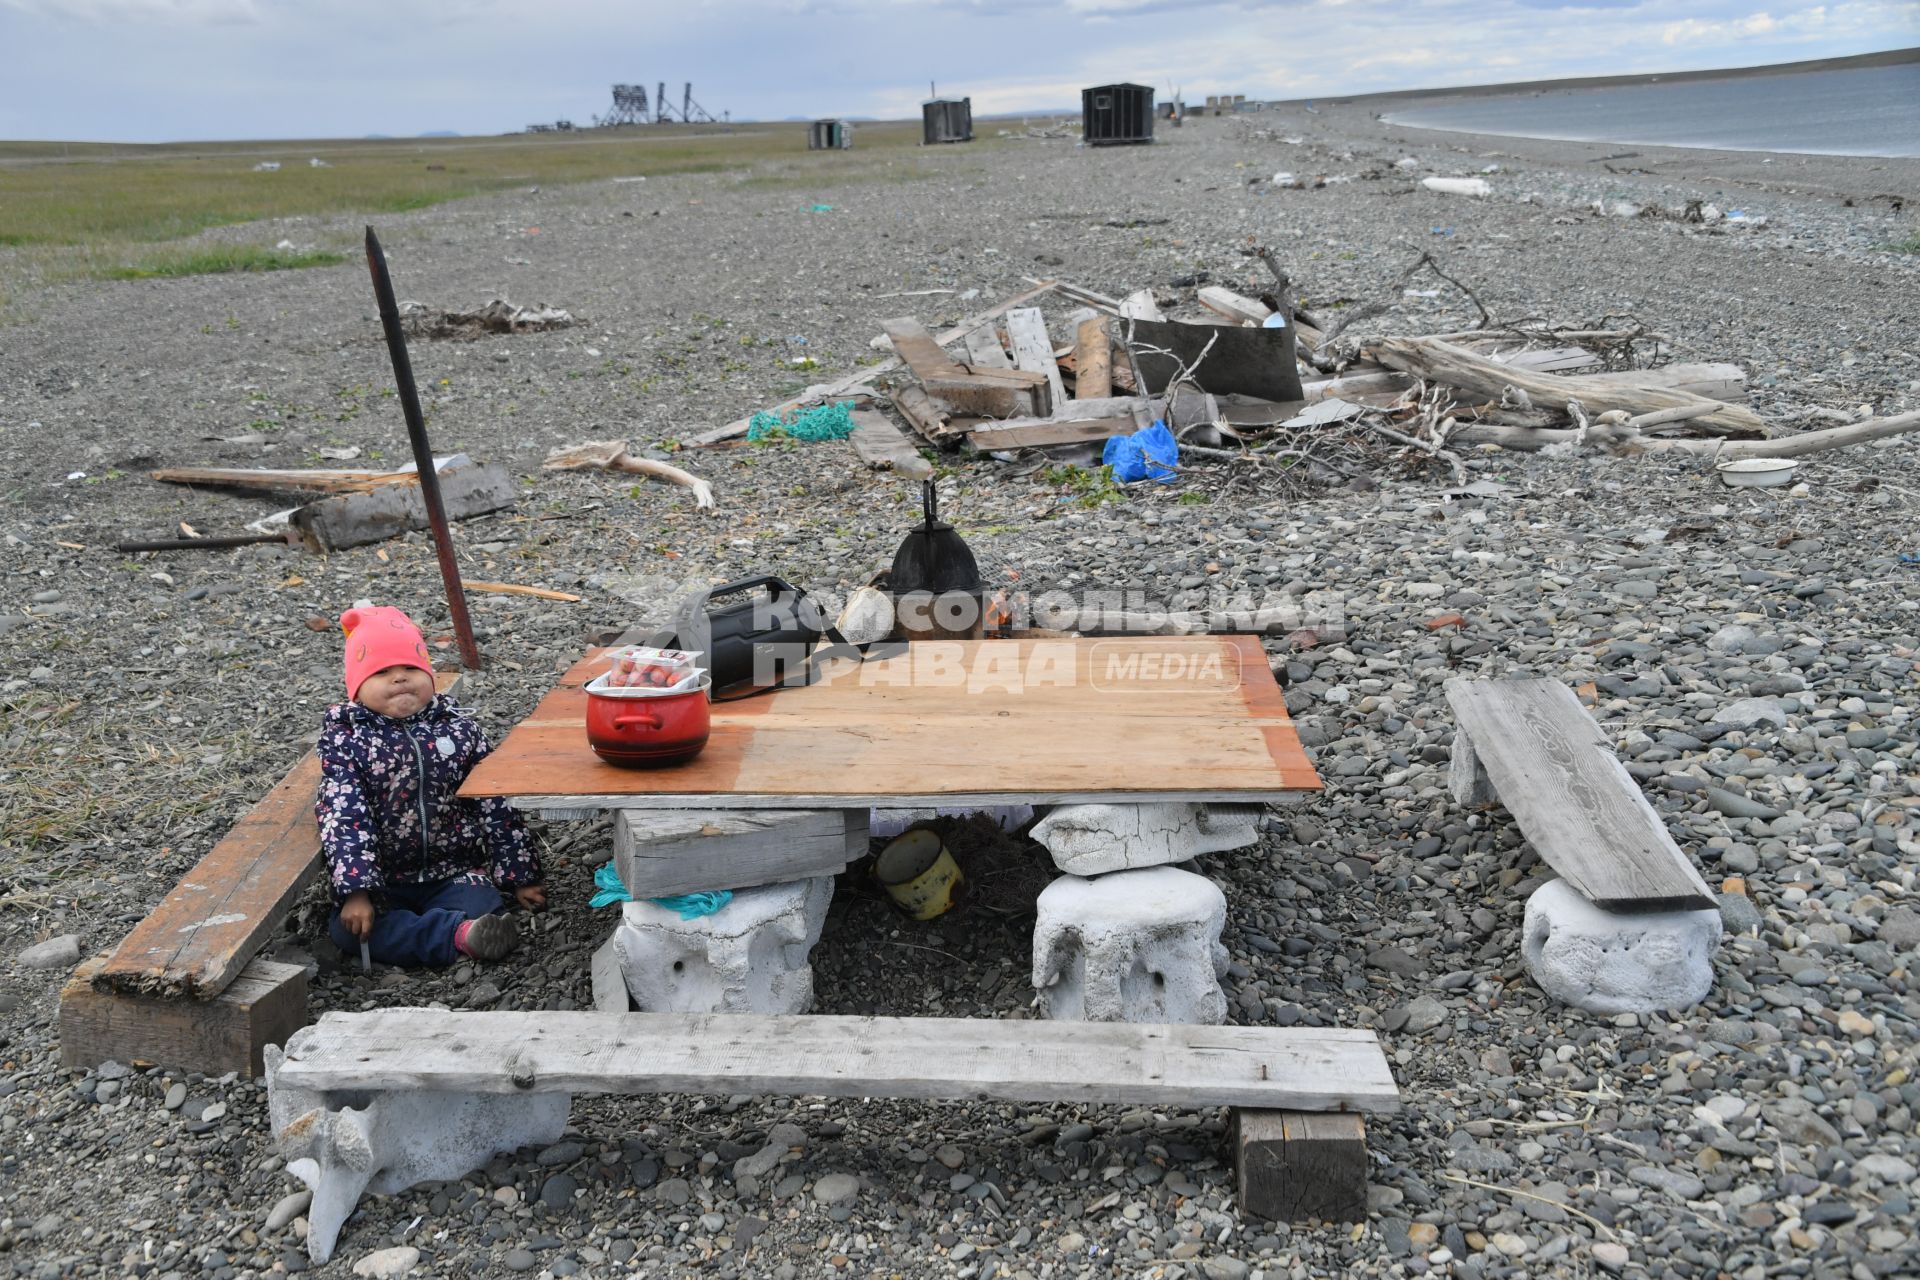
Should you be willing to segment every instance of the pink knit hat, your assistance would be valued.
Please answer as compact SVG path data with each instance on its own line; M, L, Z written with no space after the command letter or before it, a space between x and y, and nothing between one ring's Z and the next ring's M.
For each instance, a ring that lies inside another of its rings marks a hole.
M340 623L346 635L345 656L345 681L349 697L353 699L366 678L390 666L412 666L431 673L433 669L421 631L402 610L391 607L351 608L341 616Z

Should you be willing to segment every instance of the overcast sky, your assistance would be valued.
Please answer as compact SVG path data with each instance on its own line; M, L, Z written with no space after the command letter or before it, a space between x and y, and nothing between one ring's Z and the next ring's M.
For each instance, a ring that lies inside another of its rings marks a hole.
M1753 65L1920 45L1920 2L1880 0L1823 4L1606 0L998 0L492 0L0 0L0 138L141 141L505 132L563 116L583 125L608 108L612 82L668 83L675 104L689 79L698 103L740 119L830 116L914 117L931 80L945 93L971 96L976 113L1075 107L1083 85L1130 79L1195 100L1221 92L1280 98L1581 75Z

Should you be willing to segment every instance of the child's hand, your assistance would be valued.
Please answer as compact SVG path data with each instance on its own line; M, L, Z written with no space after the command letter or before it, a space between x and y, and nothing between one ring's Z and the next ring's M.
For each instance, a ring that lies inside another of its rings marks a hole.
M349 896L340 908L340 920L344 928L355 937L364 940L370 936L375 920L375 909L370 895L364 891L358 891Z
M543 884L518 886L514 891L515 899L521 907L529 911L543 911L547 905L546 891Z

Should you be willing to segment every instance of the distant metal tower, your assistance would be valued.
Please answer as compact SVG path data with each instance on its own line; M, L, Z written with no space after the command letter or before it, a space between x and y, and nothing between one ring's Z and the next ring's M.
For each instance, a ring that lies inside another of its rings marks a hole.
M612 86L613 104L612 110L604 116L596 117L596 123L599 127L644 124L649 122L650 116L648 96L643 85L627 85L617 84Z
M716 122L714 117L691 97L691 82L686 82L684 89L681 117L685 123L705 122L710 123Z
M666 94L666 82L658 82L655 98L655 123L670 122L673 118Z

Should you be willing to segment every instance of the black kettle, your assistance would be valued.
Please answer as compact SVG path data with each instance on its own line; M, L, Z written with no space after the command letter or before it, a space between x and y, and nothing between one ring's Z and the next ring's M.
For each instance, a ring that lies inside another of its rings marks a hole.
M895 553L888 582L889 588L897 596L920 592L939 594L955 591L977 593L982 583L974 555L953 527L938 518L936 487L930 478L922 483L924 524L909 533Z

